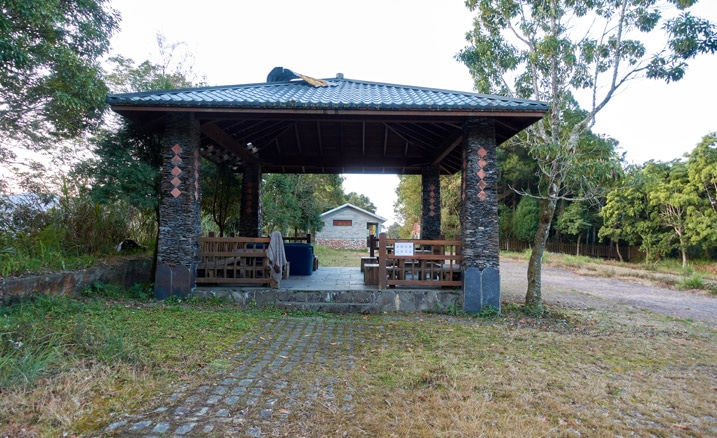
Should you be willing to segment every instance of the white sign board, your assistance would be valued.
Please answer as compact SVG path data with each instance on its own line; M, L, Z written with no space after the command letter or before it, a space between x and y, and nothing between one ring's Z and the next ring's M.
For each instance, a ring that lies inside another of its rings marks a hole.
M394 254L397 256L414 256L414 242L395 242L394 247Z

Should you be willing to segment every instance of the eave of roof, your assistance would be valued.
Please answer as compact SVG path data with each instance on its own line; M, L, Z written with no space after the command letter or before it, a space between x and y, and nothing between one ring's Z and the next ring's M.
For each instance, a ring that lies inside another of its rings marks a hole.
M370 216L373 217L382 223L386 222L388 219L366 210L356 206L350 203L345 203L345 204L325 212L320 215L320 218L323 218L329 215L339 211L347 208L351 208Z
M116 110L126 111L212 109L243 111L272 110L280 112L289 111L303 112L314 111L319 113L334 112L367 112L400 111L438 113L442 112L455 113L545 113L548 108L544 102L483 94L337 78L325 79L329 86L314 86L302 80L238 85L195 88L108 95L107 102Z

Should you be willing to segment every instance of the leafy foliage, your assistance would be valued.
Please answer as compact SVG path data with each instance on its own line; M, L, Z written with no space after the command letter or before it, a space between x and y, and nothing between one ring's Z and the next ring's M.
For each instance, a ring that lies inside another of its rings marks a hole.
M540 211L539 203L535 198L527 197L523 197L518 205L512 218L512 230L518 240L529 241L533 239L537 230Z
M349 203L355 206L363 209L370 212L375 213L376 211L376 207L366 195L355 193L357 192L351 192L345 196L346 203Z
M321 229L322 223L319 217L323 212L343 204L345 199L342 188L342 178L338 175L296 174L266 174L264 178L262 193L262 211L265 231L266 235L273 231L278 230L285 233L291 230L297 235Z
M394 208L398 221L403 223L398 232L399 237L407 238L413 234L413 227L415 223L421 224L422 209L421 205L422 195L421 177L417 175L400 175L398 185L396 189L397 199ZM459 173L451 176L441 176L441 233L448 239L454 238L460 234L460 209L461 201L460 194L461 178Z
M668 82L682 79L688 61L699 54L717 52L717 34L713 23L691 15L688 10L696 1L669 1L670 5L682 13L665 20L665 7L655 0L469 0L465 3L476 15L473 28L467 35L469 45L456 56L469 68L478 91L547 101L550 109L544 120L531 126L519 140L527 149L536 163L540 177L537 193L530 194L544 199L529 269L526 306L539 307L541 300L540 263L559 199L587 199L595 197L620 168L614 152L614 142L598 138L590 133L597 114L627 82L640 78L662 79ZM663 42L665 49L652 55L647 53L646 40ZM587 110L581 110L574 98L577 92L587 92ZM605 151L603 146L612 144L613 151Z
M115 11L109 8L107 0L70 0L66 1L44 0L6 0L1 3L0 26L0 132L4 133L0 145L0 166L9 169L8 173L0 172L0 191L19 188L26 190L36 183L37 175L43 175L47 181L57 168L56 161L62 161L67 155L67 142L93 130L101 123L107 90L98 61L109 50L109 38L118 28L119 17ZM53 165L48 169L34 156L52 151ZM21 159L16 153L22 151Z
M107 90L97 61L108 51L110 35L117 30L119 19L117 12L108 8L106 0L70 0L61 2L50 0L31 1L25 0L7 0L2 3L0 18L0 102L0 130L7 136L28 146L46 144L53 139L74 137L97 124L105 107L104 101Z
M219 231L219 236L224 236L226 232L237 232L239 221L242 182L241 176L229 167L215 164L205 160L202 164L200 174L202 178L202 209L205 214L209 215Z

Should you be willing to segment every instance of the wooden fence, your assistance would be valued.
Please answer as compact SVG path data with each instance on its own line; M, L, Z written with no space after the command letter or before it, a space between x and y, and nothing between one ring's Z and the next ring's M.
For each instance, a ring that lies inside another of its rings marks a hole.
M199 264L197 270L196 284L203 284L207 283L220 284L235 283L258 284L270 284L268 261L266 254L270 239L266 237L257 238L235 237L206 237L197 239L200 243Z
M461 242L453 240L387 239L385 232L379 236L378 255L378 287L382 290L390 286L450 287L462 287L461 264L462 260L461 251Z
M597 244L581 244L580 247L579 255L589 257L608 259L619 259L615 245ZM550 241L546 243L546 251L555 253L559 253L573 255L578 255L577 243L570 243ZM619 250L624 261L637 261L644 258L643 252L636 246L619 245ZM521 252L531 248L531 243L517 240L503 240L500 242L501 250Z

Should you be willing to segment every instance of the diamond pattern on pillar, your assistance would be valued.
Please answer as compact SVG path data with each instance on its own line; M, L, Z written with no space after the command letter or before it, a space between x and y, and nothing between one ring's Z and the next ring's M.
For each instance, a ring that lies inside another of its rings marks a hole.
M171 149L174 154L171 160L171 162L174 166L170 172L174 177L170 182L174 187L170 192L175 199L181 195L181 191L178 187L180 186L181 182L179 176L183 171L178 167L182 160L179 155L182 151L182 149L177 143Z
M486 173L484 169L489 163L484 159L487 154L487 150L482 146L477 152L479 159L477 163L480 168L476 175L479 177L478 187L481 189L478 195L479 200L484 201L487 199L488 195L484 190L487 186L487 184L484 180Z

